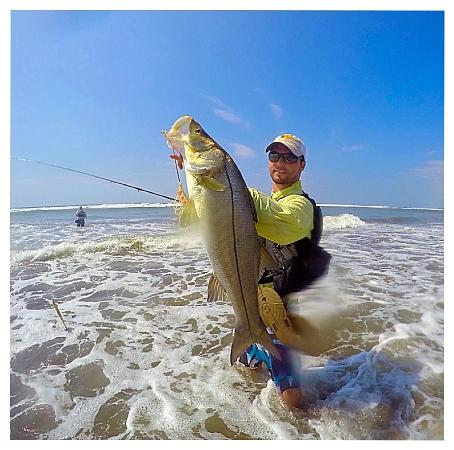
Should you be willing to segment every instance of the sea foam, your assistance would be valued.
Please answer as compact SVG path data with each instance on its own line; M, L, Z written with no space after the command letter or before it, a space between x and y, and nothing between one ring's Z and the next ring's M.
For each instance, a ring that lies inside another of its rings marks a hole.
M366 225L366 222L362 221L359 217L351 214L340 214L342 215L330 216L325 216L323 220L324 222L324 231L330 230L328 231L340 230L344 229L361 227Z

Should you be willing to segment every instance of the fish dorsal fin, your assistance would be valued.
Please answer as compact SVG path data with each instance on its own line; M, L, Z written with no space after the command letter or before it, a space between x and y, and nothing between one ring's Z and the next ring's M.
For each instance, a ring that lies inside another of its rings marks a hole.
M227 294L225 290L213 272L210 277L208 285L208 292L207 301L210 302L223 301L227 301Z

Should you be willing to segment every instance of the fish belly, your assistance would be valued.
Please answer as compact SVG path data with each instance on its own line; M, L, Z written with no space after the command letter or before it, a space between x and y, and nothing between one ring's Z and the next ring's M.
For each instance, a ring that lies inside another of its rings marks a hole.
M260 259L260 241L255 228L255 223L250 209L249 194L242 179L237 182L235 176L224 175L215 179L226 187L223 192L219 192L210 190L200 186L193 185L191 196L194 200L206 249L215 274L219 281L226 291L235 313L236 323L230 358L232 364L247 347L253 343L258 343L262 345L279 358L278 351L274 345L259 315L257 301L257 287Z

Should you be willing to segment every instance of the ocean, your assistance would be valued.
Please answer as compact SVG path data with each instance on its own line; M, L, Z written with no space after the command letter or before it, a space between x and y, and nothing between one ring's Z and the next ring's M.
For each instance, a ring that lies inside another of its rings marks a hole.
M323 205L324 229L321 245L333 255L329 274L307 291L291 295L291 307L312 324L319 334L311 343L311 354L301 354L305 409L290 409L283 404L265 370L254 371L228 363L235 318L230 303L206 303L207 283L211 268L196 229L179 229L171 205L150 204L96 205L85 207L88 217L85 228L76 228L74 218L76 206L11 209L10 242L10 433L11 439L260 439L439 440L444 438L444 210L343 205ZM52 305L57 302L67 330Z

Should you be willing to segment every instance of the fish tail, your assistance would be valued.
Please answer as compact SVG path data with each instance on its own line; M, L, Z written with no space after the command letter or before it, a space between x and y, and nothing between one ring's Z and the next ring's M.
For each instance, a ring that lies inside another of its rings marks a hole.
M253 340L251 334L243 334L239 332L235 329L234 333L233 340L231 347L230 358L230 364L233 365L235 361L239 358L242 353L246 351L249 346L253 344Z
M282 358L276 346L275 346L271 337L266 331L265 329L261 330L262 329L258 330L257 331L257 335L255 341L256 343L261 345L270 353L276 358L279 360L283 359Z
M242 353L246 351L248 347L254 343L260 344L262 346L277 359L281 360L281 356L278 349L274 344L270 335L264 330L257 330L256 334L253 338L250 334L244 334L240 333L235 329L233 340L231 347L230 358L230 364L233 365L235 361L239 358Z

